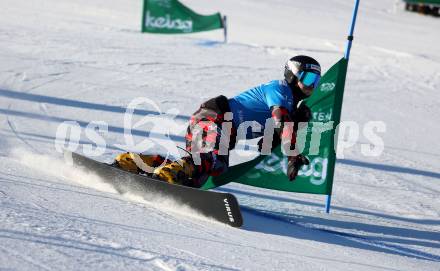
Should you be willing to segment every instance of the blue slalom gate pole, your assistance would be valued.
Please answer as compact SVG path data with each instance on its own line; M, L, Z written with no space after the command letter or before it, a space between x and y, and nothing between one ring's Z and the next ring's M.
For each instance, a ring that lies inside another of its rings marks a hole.
M331 195L327 195L327 199L325 209L326 207L326 213L329 213L330 212L331 202Z
M352 44L354 37L354 32L357 16L360 0L355 0L355 5L353 11L352 19L349 31L349 34L347 38L347 42L344 57L348 62L350 54ZM331 195L327 195L326 207L326 213L330 213L331 203Z
M353 12L351 24L349 31L349 34L347 38L347 43L344 58L348 60L349 60L350 53L353 39L354 37L354 32L356 21L359 5L360 0L355 0L355 6Z

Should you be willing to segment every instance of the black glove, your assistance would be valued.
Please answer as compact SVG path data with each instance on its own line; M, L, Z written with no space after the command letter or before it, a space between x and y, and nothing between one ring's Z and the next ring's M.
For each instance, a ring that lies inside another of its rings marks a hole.
M309 165L310 162L309 162L308 158L301 154L297 155L299 156L290 156L288 162L287 175L290 181L294 181L296 177L298 174L299 169L304 165Z
M311 120L312 116L312 112L309 107L304 103L306 102L302 102L298 108L296 109L292 115L292 120L295 122L308 122Z
M298 130L299 124L300 122L304 123L305 122L309 122L312 118L312 112L308 106L303 102L302 102L298 108L291 114L291 117L294 122L294 130L295 132Z

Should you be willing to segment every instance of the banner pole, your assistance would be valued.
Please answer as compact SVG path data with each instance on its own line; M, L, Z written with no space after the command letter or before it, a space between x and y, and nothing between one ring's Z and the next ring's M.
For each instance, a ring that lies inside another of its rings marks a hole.
M224 35L224 43L227 43L228 42L227 37L227 16L223 16L223 18L221 19L223 19Z
M354 37L354 32L357 16L360 0L355 0L355 5L353 10L352 19L350 26L349 33L347 38L347 42L344 57L348 62L352 45L352 44ZM327 196L326 205L325 210L326 208L326 213L330 213L331 203L331 194Z
M327 195L327 199L325 208L326 210L327 215L329 212L330 214L331 200L331 195Z
M347 38L347 43L344 58L348 60L349 60L350 53L353 39L354 37L354 33L355 25L357 17L358 9L360 0L355 0L355 6L353 12L351 24L348 37Z

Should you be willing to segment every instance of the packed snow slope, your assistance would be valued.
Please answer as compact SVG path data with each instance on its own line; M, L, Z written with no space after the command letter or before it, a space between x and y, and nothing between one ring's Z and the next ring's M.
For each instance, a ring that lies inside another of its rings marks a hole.
M440 270L440 127L440 50L439 19L404 12L402 4L392 0L362 0L349 68L342 117L342 121L354 121L360 126L359 138L347 139L353 146L340 153L335 175L332 213L324 214L324 197L264 190L231 183L219 190L235 193L243 207L244 225L240 230L216 223L171 203L149 203L130 195L119 195L95 177L64 167L55 146L57 128L63 121L76 121L81 127L79 153L91 142L84 129L92 120L108 123L108 133L103 133L105 153L95 159L108 162L124 148L124 112L129 103L140 96L150 98L156 105L135 116L136 121L158 108L169 115L160 117L162 126L148 135L148 124L133 130L136 143L147 137L160 141L169 130L171 138L183 145L185 122L203 100L222 94L230 97L257 84L282 77L283 65L287 58L297 54L308 54L318 59L325 71L342 56L354 1L328 0L262 0L182 1L200 13L222 12L229 17L229 44L222 44L222 31L176 36L140 34L142 1L106 0L1 0L0 9L0 270L346 270ZM361 145L371 143L364 136L362 128L370 121L384 121L386 132L378 132L386 146L379 157L363 156Z

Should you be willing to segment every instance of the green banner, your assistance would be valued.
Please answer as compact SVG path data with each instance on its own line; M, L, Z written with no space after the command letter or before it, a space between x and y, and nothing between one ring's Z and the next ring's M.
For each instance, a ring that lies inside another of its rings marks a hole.
M440 5L440 0L403 0L404 2L414 4L427 4Z
M144 0L144 6L142 20L142 32L172 34L197 32L223 28L222 19L220 13L207 16L197 14L176 0Z
M311 121L298 130L296 148L310 159L310 165L302 167L294 183L289 181L286 174L287 168L287 158L282 154L280 146L273 151L271 155L258 157L251 161L231 167L227 173L217 177L210 178L202 189L214 188L232 181L253 186L277 190L306 193L331 195L336 156L334 144L335 127L339 124L340 119L347 67L348 61L343 58L330 68L322 78L319 85L311 97L307 99L306 103L314 113Z

